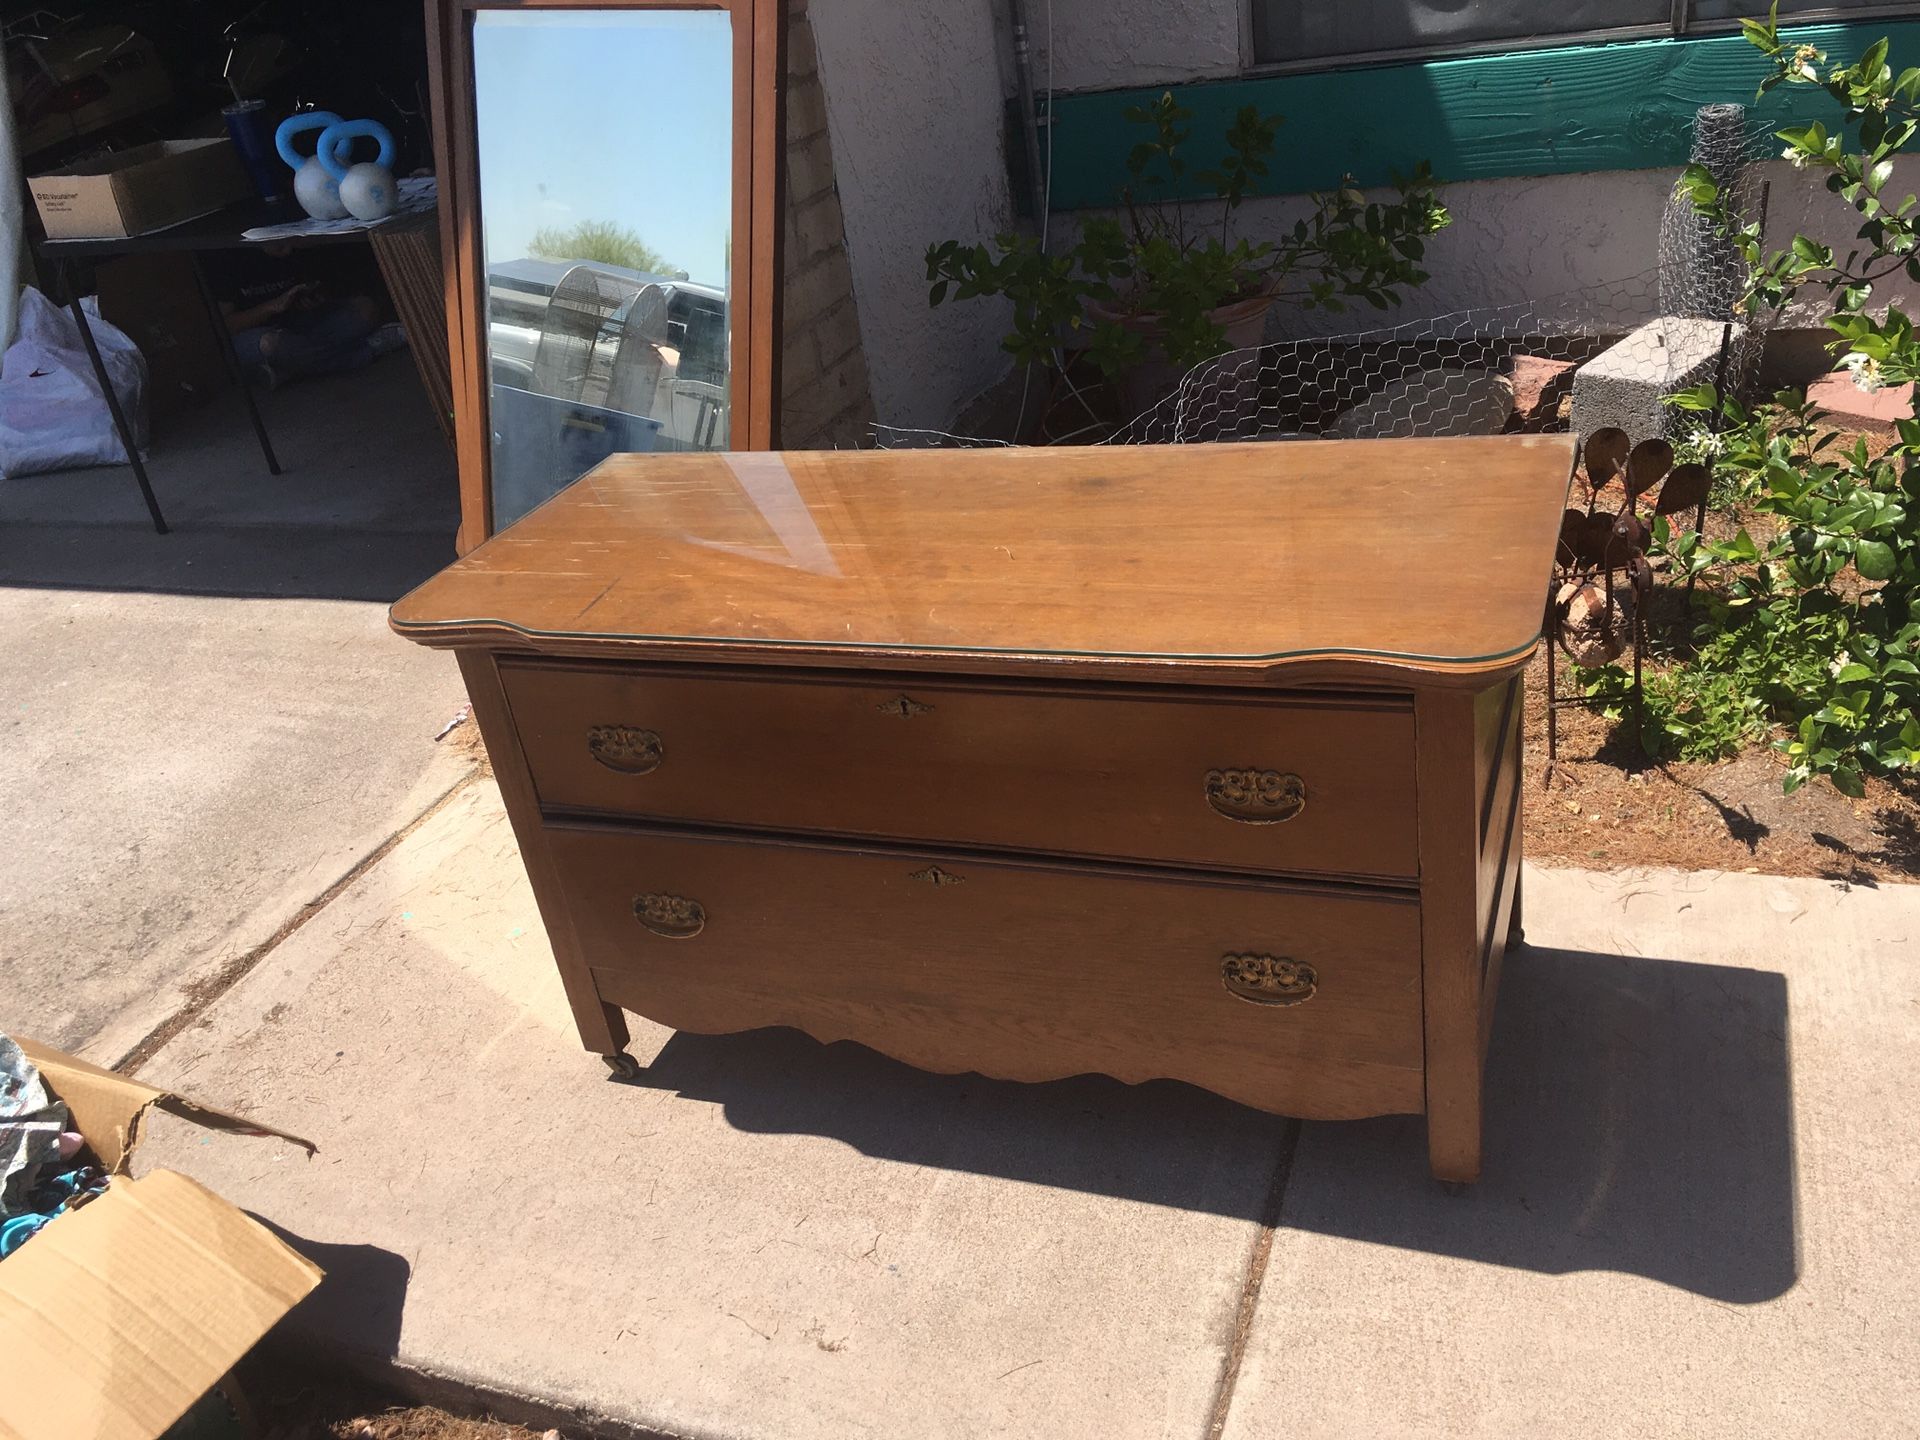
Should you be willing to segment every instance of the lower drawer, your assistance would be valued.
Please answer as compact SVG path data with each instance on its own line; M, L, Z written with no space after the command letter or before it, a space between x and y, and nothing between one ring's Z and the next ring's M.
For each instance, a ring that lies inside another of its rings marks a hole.
M548 831L577 933L603 999L673 1027L708 1034L784 1024L829 1041L849 1038L922 1068L1034 1081L1096 1071L1127 1080L1179 1078L1257 1107L1310 1118L1344 1118L1423 1109L1418 901L1382 892L1174 878L1158 872L1034 865L946 855L717 838L688 832L555 824Z

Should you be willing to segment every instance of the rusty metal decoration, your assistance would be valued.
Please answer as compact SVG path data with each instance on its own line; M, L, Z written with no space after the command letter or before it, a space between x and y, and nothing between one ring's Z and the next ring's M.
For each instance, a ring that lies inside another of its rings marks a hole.
M1547 629L1555 644L1576 664L1589 669L1613 663L1632 650L1636 726L1639 722L1646 612L1653 590L1653 569L1646 552L1651 536L1650 518L1671 515L1703 505L1711 483L1709 467L1695 462L1674 466L1674 448L1664 439L1651 438L1632 445L1624 431L1608 426L1585 438L1572 495L1579 502L1564 510L1548 604ZM1557 664L1548 664L1549 759L1557 758L1557 728L1554 717Z

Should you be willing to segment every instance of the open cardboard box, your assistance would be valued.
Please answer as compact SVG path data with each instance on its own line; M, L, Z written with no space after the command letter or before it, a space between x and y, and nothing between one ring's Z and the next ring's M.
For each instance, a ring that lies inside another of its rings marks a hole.
M162 140L70 165L65 173L31 177L28 184L49 239L122 238L165 228L225 207L251 194L249 182L229 138Z
M314 1152L310 1141L97 1067L26 1040L17 1040L113 1179L103 1195L55 1219L0 1264L0 1436L8 1440L148 1440L162 1434L318 1282L322 1271L235 1207L176 1171L156 1170L133 1180L128 1169L147 1111L157 1107L211 1129L283 1138Z

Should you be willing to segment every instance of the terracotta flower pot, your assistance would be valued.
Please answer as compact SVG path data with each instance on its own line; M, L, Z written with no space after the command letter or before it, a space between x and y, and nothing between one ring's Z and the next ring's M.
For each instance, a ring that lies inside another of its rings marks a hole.
M1097 323L1111 322L1146 339L1149 353L1141 363L1117 378L1115 384L1130 415L1140 415L1176 391L1186 372L1169 362L1160 343L1164 330L1159 315L1128 313L1090 299L1085 306L1089 319ZM1272 293L1260 293L1208 311L1210 320L1224 332L1223 352L1251 348L1263 342L1268 315L1277 301Z

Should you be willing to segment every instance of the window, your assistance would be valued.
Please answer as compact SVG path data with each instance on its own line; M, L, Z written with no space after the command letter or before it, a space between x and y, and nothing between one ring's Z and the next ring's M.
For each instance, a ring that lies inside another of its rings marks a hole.
M1255 53L1258 65L1289 65L1418 56L1568 43L1594 39L1622 39L1731 30L1742 16L1764 17L1768 0L1556 0L1551 5L1538 0L1252 0ZM1891 4L1884 0L1781 0L1781 17L1800 23L1920 13L1920 4Z

